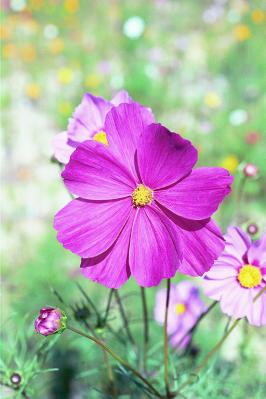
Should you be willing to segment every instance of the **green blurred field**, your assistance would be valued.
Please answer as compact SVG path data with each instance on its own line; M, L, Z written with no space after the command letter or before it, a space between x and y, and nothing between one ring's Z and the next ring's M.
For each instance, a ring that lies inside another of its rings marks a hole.
M262 231L266 223L265 203L266 195L266 136L265 132L266 118L265 47L266 3L262 1L226 0L207 1L179 0L130 1L106 0L99 1L57 0L2 1L1 18L1 32L2 78L1 91L3 195L2 314L5 341L7 334L14 347L15 325L23 326L25 315L28 314L28 327L42 305L57 305L58 301L49 288L54 287L68 304L80 303L80 293L74 282L79 282L104 310L108 291L79 276L79 259L66 251L57 243L52 226L53 214L70 199L61 182L59 166L51 162L53 136L66 128L68 119L86 91L109 98L124 87L134 99L152 108L158 121L193 141L199 150L201 165L224 166L235 175L232 196L225 201L216 217L224 230L230 224L239 223L244 227L251 222L257 223ZM263 342L265 330L243 326L225 347L217 364L219 379L214 379L211 368L196 389L186 393L188 398L230 398L234 399L263 398L263 376L265 372ZM82 341L74 340L67 333L56 345L48 367L60 367L59 377L53 374L49 377L37 377L32 384L34 398L101 398L100 392L88 390L88 381L98 382L94 374L80 376L88 367L91 357L96 359L97 350ZM195 338L203 354L222 332L226 322L217 307L210 321L204 324ZM122 290L122 295L136 295L133 302L130 296L125 302L130 317L137 320L131 328L141 344L142 340L138 325L141 315L137 285L131 280ZM243 178L242 169L247 161L256 164L260 170L258 178L246 180L243 196L239 205L238 189ZM155 349L163 332L155 326L152 341ZM149 306L151 317L155 289L149 291ZM69 377L71 381L70 387L64 385ZM131 397L125 392L123 398Z

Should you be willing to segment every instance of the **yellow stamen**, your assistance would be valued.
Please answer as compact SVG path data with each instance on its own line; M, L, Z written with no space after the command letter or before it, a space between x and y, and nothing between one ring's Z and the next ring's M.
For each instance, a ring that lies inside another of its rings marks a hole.
M253 288L257 286L261 283L262 277L261 270L257 267L249 264L245 264L247 265L242 266L238 274L238 280L242 287L249 288Z
M153 198L153 194L152 190L142 184L141 184L133 191L132 196L133 205L136 207L142 207L148 204L150 204Z
M93 140L94 140L101 143L105 145L108 145L108 142L106 134L104 131L100 131L95 134L94 133Z
M176 304L175 309L176 314L178 315L182 315L184 312L185 314L186 308L185 304L181 303L177 303L179 304Z

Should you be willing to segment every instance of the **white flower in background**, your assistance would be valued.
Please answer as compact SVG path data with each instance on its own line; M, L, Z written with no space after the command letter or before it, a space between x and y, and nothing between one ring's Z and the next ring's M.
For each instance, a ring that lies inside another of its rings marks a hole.
M43 34L46 39L51 40L55 39L58 35L58 28L57 26L52 24L49 24L44 27Z
M11 0L10 5L11 10L16 11L14 12L19 12L24 10L26 6L26 1L24 0Z
M124 34L128 37L132 39L136 39L140 37L143 33L145 29L145 23L143 19L141 17L137 16L132 16L134 17L130 17L124 24L123 29Z
M246 111L242 109L239 109L232 111L229 116L229 120L232 125L237 126L242 124L246 122L248 118L248 115Z

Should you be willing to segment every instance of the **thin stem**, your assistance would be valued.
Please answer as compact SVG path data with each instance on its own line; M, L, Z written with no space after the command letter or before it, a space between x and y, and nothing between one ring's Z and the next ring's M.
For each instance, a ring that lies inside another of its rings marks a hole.
M143 357L144 361L144 371L147 372L147 355L149 340L149 331L148 312L147 303L145 289L144 287L140 287L141 289L141 295L143 312L143 316L144 336L144 353Z
M110 309L112 298L114 291L114 289L111 289L109 292L108 300L106 309L104 317L102 321L103 326L105 326L108 316Z
M170 397L169 378L169 368L168 339L167 324L168 326L168 313L170 296L171 280L167 278L167 287L166 300L165 309L164 330L164 380L165 384L166 396L167 398Z
M89 335L73 327L68 325L67 328L73 332L88 339L89 339L94 342L100 347L108 353L123 366L129 370L143 382L146 386L150 388L150 389L156 397L162 398L161 394L154 387L151 383L136 370L116 353L111 349L102 341L95 337Z
M125 330L126 330L129 340L133 346L136 346L136 344L130 330L127 317L124 309L119 295L118 290L114 290L115 295L117 303L118 303L119 308L122 320L123 320Z
M177 396L180 392L180 391L192 382L201 370L207 363L208 361L213 355L221 346L226 339L228 337L238 324L241 319L236 319L232 325L224 335L213 348L206 356L202 362L200 364L193 372L190 376L179 388L175 393Z
M239 185L238 190L236 197L236 204L237 208L236 213L236 221L238 221L241 215L241 209L244 192L244 190L245 184L247 179L245 175L241 178Z
M200 364L194 371L190 376L179 388L179 389L173 394L178 395L183 388L190 384L193 380L199 373L203 367L207 364L208 360L213 356L222 345L223 343L231 333L236 327L240 321L242 319L236 319L229 329L226 332L223 336L213 348L206 356ZM255 303L258 298L266 291L266 287L265 285L253 299L253 303Z

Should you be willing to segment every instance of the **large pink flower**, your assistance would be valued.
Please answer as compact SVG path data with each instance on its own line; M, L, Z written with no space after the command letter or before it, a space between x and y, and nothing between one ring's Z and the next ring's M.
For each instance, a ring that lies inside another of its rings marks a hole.
M54 157L61 163L67 163L71 155L77 146L82 142L89 139L98 141L105 144L107 141L106 134L103 129L106 115L111 108L122 103L131 103L133 101L126 91L120 90L111 101L109 101L101 97L95 96L89 93L85 94L81 102L75 110L72 118L70 118L67 130L56 135L53 140Z
M63 246L83 258L81 265L83 275L108 287L119 288L132 274L140 286L151 286L159 284L162 279L173 277L177 270L192 276L201 275L208 270L224 248L224 241L217 226L210 218L229 191L232 178L225 169L204 167L191 170L197 160L197 152L190 142L171 132L159 124L150 124L151 118L150 112L136 103L121 105L112 109L107 115L104 130L107 134L109 147L91 140L83 143L74 151L62 174L66 187L79 198L73 200L55 215L54 227L58 232L57 238Z
M205 277L204 284L205 294L213 299L220 301L221 308L224 313L230 316L237 318L247 317L249 323L257 326L266 325L266 291L253 302L255 298L266 285L266 233L262 237L260 241L252 242L247 234L238 227L231 227L225 236L226 242L225 249L223 253L214 264Z

